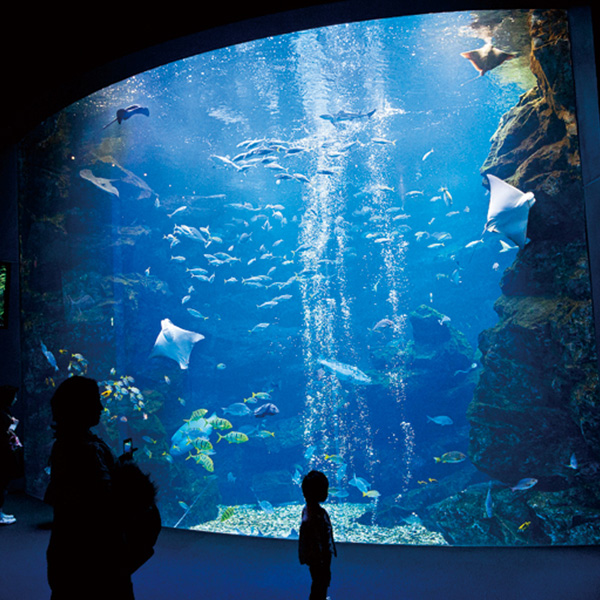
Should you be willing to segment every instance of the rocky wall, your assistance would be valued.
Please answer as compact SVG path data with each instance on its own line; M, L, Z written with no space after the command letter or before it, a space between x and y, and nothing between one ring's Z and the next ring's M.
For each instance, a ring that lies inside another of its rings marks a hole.
M533 192L536 200L529 214L528 235L530 240L501 279L502 294L494 305L499 318L497 325L481 333L479 343L483 368L467 413L470 424L469 458L475 466L490 477L492 484L473 486L430 507L425 521L443 531L450 542L492 544L598 543L600 539L600 487L597 482L600 457L600 412L598 404L598 378L585 228L584 209L567 18L563 10L534 11L530 13L531 50L530 63L538 85L523 95L517 105L505 115L492 140L491 151L480 172L494 174L523 191ZM523 478L537 479L535 486L527 490L511 489Z

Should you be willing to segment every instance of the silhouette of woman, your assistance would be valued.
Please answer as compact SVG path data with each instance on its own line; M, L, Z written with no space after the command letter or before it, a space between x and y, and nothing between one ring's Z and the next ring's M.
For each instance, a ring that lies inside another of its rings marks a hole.
M129 570L126 565L123 536L118 514L111 495L111 477L116 462L110 448L89 429L98 424L103 409L97 383L87 377L75 376L62 382L56 390L51 400L51 405L55 431L55 439L50 458L51 480L44 499L55 509L50 541L47 551L48 580L52 593L52 600L83 598L87 600L133 600L133 590Z

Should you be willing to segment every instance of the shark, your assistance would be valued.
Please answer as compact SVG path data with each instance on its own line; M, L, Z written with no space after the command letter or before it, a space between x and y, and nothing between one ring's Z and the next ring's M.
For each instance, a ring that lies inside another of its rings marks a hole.
M372 382L371 378L355 366L339 362L340 361L319 358L318 363L330 370L332 372L341 380L349 381L355 384L369 384Z

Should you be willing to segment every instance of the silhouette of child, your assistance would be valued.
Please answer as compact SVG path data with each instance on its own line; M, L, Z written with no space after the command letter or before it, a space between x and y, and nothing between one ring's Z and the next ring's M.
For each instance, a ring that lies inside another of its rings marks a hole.
M313 470L304 477L302 484L302 489L306 504L303 509L299 535L299 559L301 564L305 564L309 566L312 582L309 600L325 600L331 579L331 564L332 556L337 556L333 535L332 525L327 511L321 507L320 503L326 501L328 494L328 479L322 472Z

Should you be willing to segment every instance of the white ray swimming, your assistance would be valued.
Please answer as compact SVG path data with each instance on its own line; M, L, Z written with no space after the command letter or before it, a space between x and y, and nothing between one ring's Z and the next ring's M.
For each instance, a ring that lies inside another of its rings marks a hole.
M161 320L161 330L157 338L150 356L150 358L160 356L170 358L179 364L180 368L184 370L188 368L190 355L195 344L200 340L205 339L203 335L196 332L185 330L174 325L168 318Z
M516 188L493 175L487 174L490 185L490 202L484 231L496 232L505 236L521 248L525 247L529 210L536 200L532 192L524 193Z

